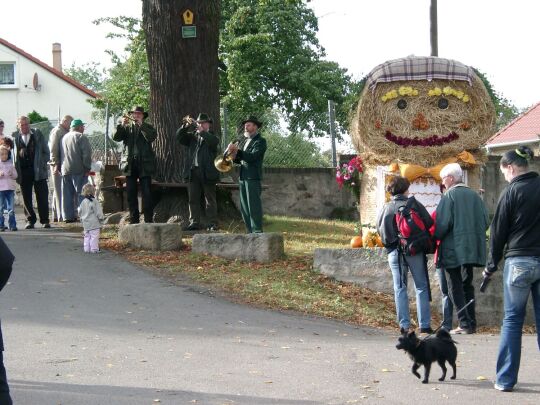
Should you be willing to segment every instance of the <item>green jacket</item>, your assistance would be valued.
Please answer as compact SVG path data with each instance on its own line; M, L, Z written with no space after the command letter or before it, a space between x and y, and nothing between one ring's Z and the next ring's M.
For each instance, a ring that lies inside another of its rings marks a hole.
M186 168L188 171L184 176L190 180L191 169L194 165L195 156L197 156L197 164L201 173L204 182L214 184L219 180L219 173L214 164L214 159L216 158L219 141L218 137L212 133L203 131L198 134L190 126L183 126L177 130L176 135L178 142L188 148L188 164Z
M234 162L240 164L240 171L239 180L262 180L262 168L264 156L267 148L266 140L258 132L251 140L245 151L239 148Z
M143 122L139 129L134 122L126 126L118 125L112 139L118 142L123 142L123 147L121 161L119 167L126 176L131 176L133 161L137 159L139 170L139 177L153 176L155 169L155 155L152 146L152 142L157 138L157 132L150 124Z
M471 264L481 268L486 265L486 231L489 225L488 213L483 202L477 193L463 184L457 184L449 189L442 197L436 211L435 238L441 241L439 249L438 266L445 268L454 268L466 264Z

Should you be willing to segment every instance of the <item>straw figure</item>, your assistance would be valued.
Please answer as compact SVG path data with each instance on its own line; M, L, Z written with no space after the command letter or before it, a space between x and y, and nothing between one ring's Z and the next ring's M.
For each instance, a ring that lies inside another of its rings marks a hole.
M377 208L381 206L388 197L383 190L391 176L398 173L408 178L412 184L410 191L432 212L440 199L439 172L446 163L457 162L467 171L466 181L472 188L481 186L479 166L485 158L480 148L494 132L495 112L491 99L484 85L472 68L456 61L435 57L416 57L412 56L386 62L378 66L369 73L352 123L351 134L354 145L363 158L366 168L362 182L360 207L363 222L374 222Z

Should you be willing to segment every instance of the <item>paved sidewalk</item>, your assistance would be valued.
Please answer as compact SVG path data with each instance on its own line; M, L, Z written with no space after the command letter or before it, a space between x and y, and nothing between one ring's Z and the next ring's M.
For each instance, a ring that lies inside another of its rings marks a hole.
M440 369L434 364L430 384L424 385L410 373L411 362L404 353L395 349L397 336L376 329L356 327L334 321L258 309L235 304L214 296L206 290L189 285L177 286L129 263L111 252L94 255L82 253L82 236L55 230L36 229L1 235L18 256L10 283L0 295L0 310L6 350L4 356L15 404L194 404L401 404L465 403L486 404L536 404L540 395L540 358L535 336L525 336L519 388L515 393L502 393L492 389L498 336L476 335L458 337L458 380L439 383Z

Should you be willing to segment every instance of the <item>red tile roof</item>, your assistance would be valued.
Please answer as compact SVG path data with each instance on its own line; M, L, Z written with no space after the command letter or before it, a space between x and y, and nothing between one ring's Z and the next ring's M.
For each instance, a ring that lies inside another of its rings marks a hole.
M85 93L94 98L98 98L99 95L68 76L50 66L36 58L2 38L0 38L0 44L1 44L14 51L35 63L47 70L58 77L72 85Z
M540 102L535 105L512 121L488 140L486 145L492 147L501 144L517 143L539 139L540 131Z

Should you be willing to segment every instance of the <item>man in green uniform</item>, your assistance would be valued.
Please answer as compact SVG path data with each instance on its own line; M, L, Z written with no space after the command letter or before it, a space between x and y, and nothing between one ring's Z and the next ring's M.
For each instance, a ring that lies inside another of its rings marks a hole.
M260 135L259 130L263 124L254 116L250 116L243 121L245 141L239 145L237 144L229 144L227 150L235 163L240 164L239 189L240 193L241 213L244 222L248 233L263 233L262 221L263 217L261 198L262 165L267 146L266 140Z

